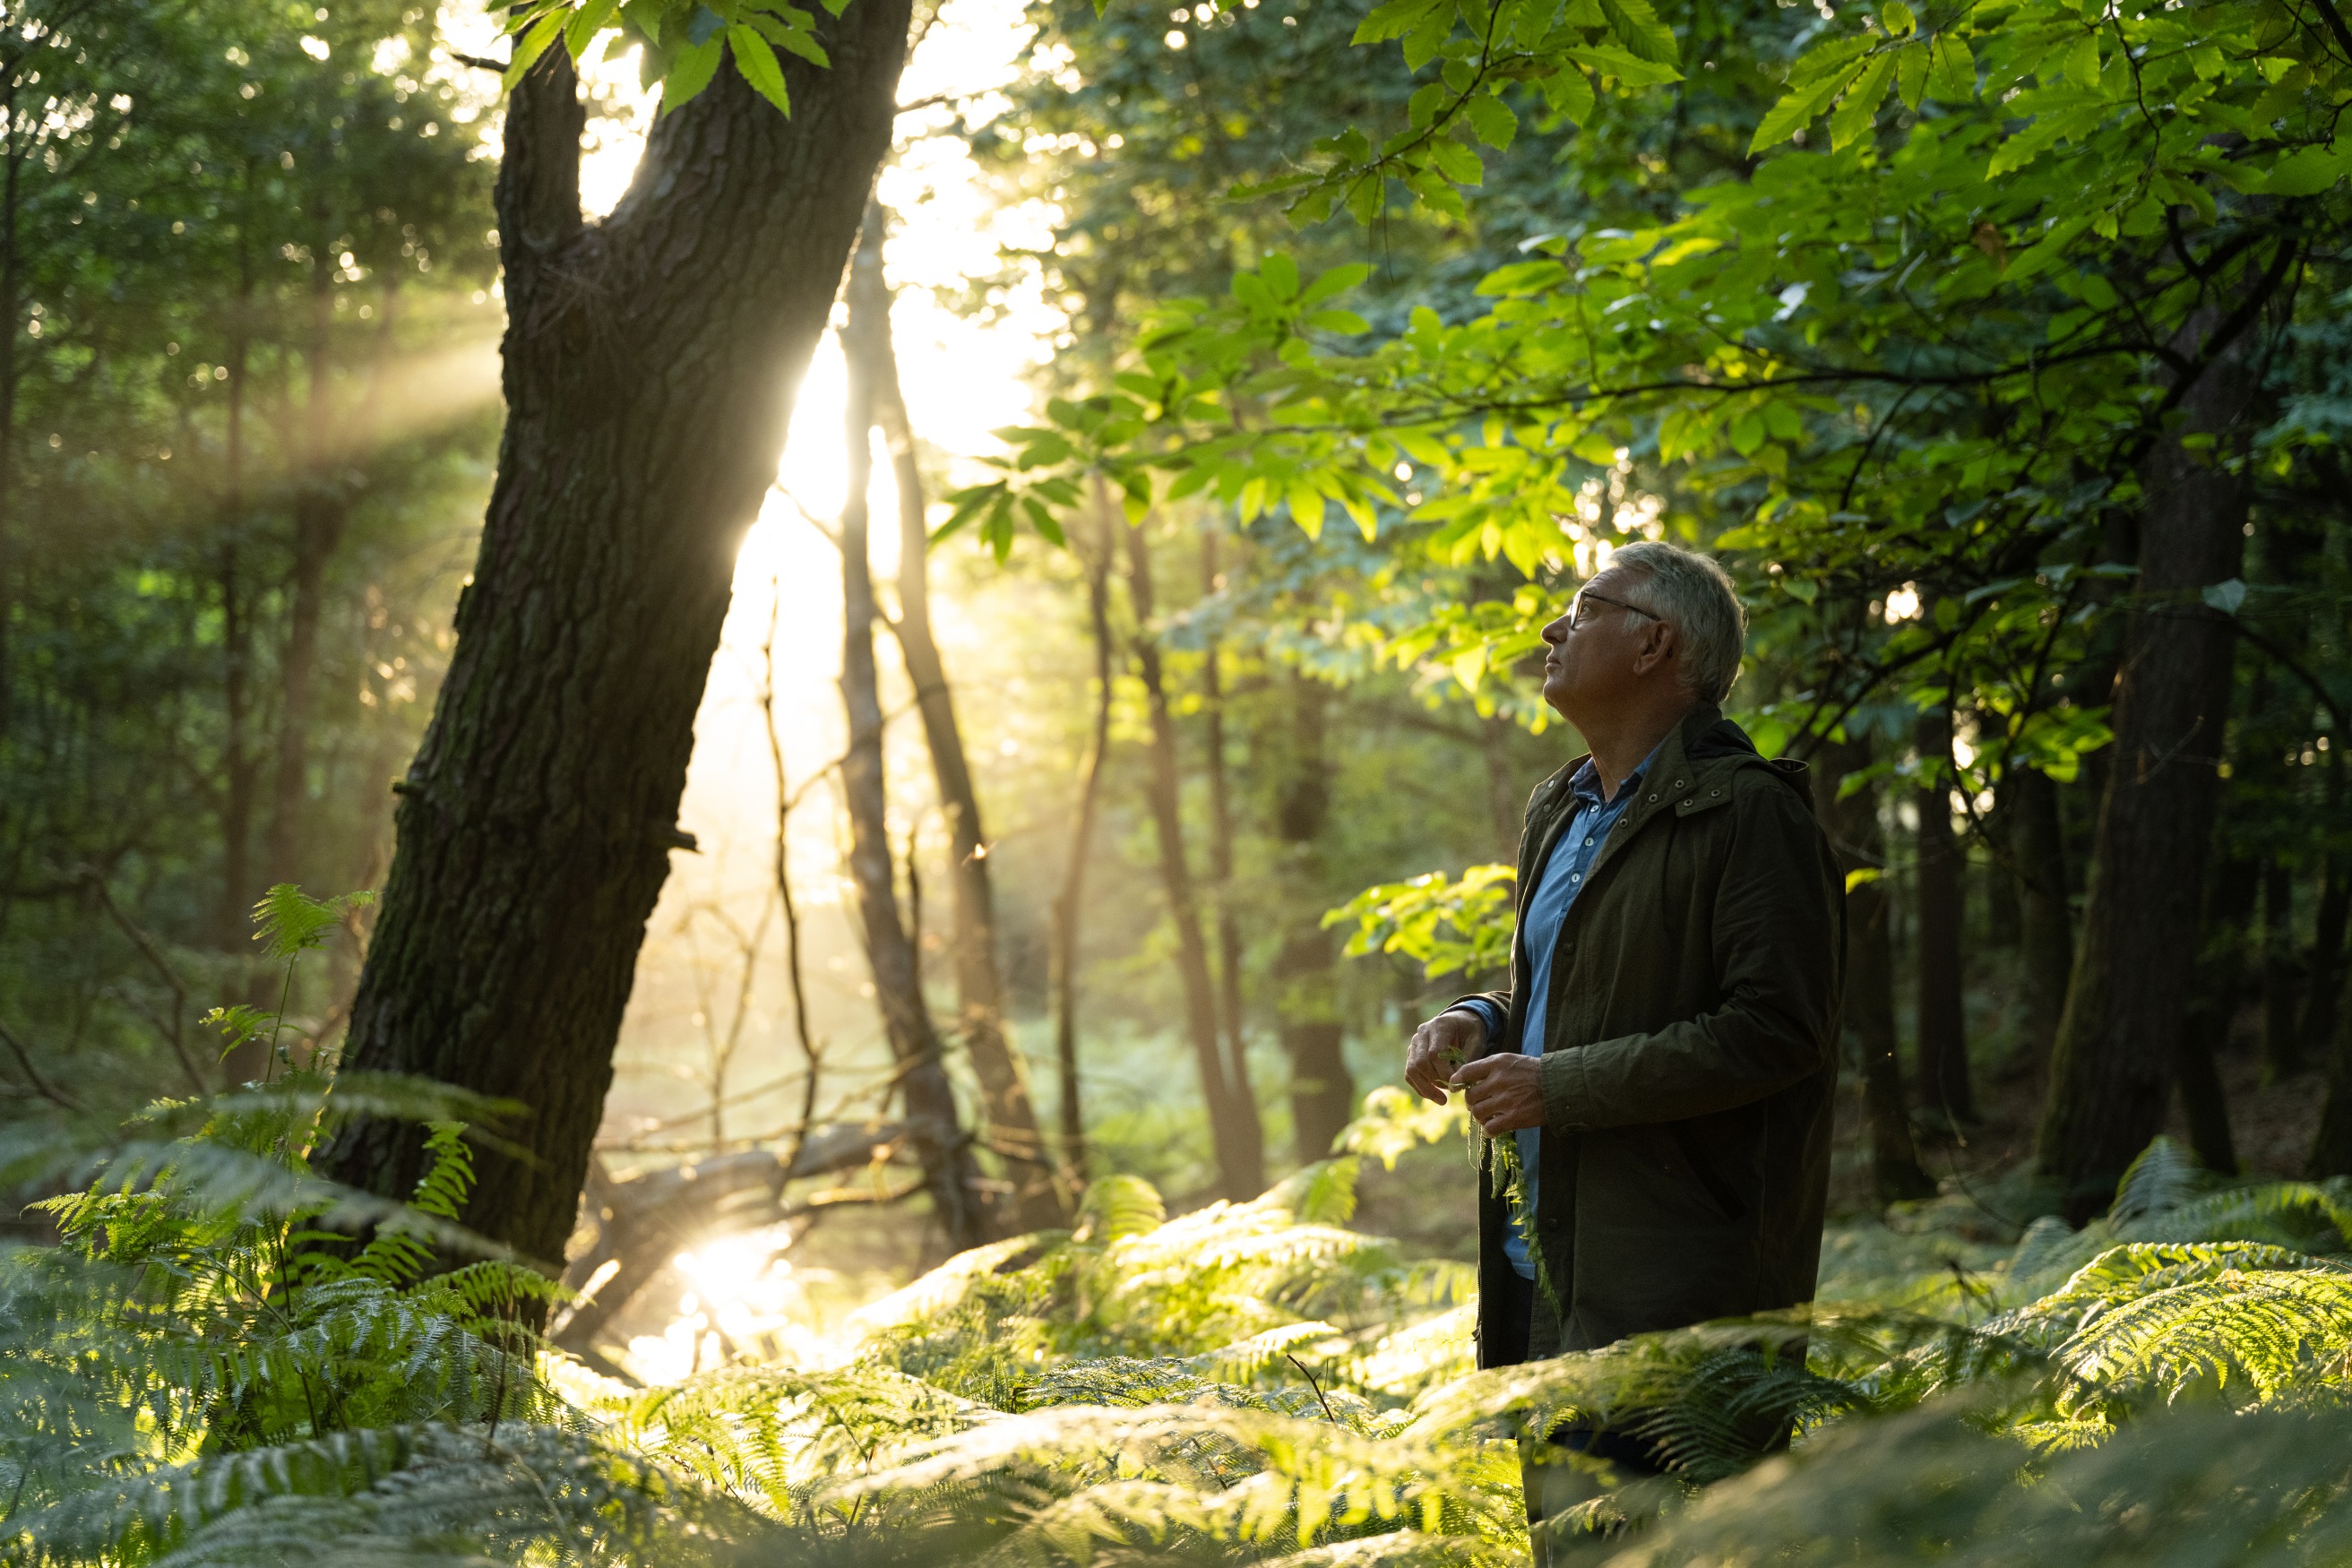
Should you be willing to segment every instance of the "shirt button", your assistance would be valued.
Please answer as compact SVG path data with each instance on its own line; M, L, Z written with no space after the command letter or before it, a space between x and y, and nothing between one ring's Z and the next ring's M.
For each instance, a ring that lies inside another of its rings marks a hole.
M1571 883L1580 883L1581 879L1581 873L1578 874L1572 874L1571 879Z
M1583 845L1588 847L1592 847L1595 841L1592 837L1587 837L1583 841Z

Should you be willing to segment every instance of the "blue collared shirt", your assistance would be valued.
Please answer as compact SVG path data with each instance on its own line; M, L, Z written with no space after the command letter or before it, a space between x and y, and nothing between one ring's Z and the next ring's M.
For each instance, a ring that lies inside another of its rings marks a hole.
M1657 754L1655 749L1623 782L1613 799L1604 798L1596 767L1589 758L1569 782L1576 807L1538 873L1535 889L1527 905L1520 937L1529 962L1528 990L1519 1045L1523 1054L1541 1057L1552 960L1569 910L1582 888L1612 827L1635 797L1636 787ZM1513 1224L1504 1244L1505 1254L1520 1278L1532 1280L1535 1269L1528 1251L1536 1205L1540 1131L1528 1128L1515 1134L1525 1174L1521 1187L1523 1203L1515 1209ZM1498 1008L1482 998L1459 1005L1481 1016L1490 1040L1501 1035L1506 1022Z

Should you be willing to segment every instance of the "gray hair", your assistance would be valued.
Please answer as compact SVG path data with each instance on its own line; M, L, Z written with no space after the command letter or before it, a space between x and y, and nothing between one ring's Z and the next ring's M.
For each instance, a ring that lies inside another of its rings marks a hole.
M1665 542L1647 540L1627 542L1612 552L1608 563L1644 572L1649 605L1677 629L1682 646L1681 677L1686 689L1701 701L1720 706L1736 680L1744 647L1747 618L1730 577L1714 559Z

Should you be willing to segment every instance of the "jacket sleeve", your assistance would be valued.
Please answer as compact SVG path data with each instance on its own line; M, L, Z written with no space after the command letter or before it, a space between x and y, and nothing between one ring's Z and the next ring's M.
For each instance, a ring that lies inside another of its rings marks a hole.
M1712 1113L1763 1098L1818 1072L1833 1060L1844 957L1843 893L1825 840L1805 805L1776 780L1754 777L1735 793L1733 841L1714 899L1711 935L1720 1006L1662 1029L1549 1053L1540 1059L1545 1125L1570 1131L1672 1121Z

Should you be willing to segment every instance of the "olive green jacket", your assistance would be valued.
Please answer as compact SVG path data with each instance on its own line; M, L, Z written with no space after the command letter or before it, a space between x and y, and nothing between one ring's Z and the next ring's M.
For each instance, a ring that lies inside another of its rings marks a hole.
M1791 1306L1811 1300L1825 1205L1844 957L1843 885L1830 843L1814 819L1802 763L1760 758L1738 727L1701 706L1663 744L1565 917L1552 960L1540 1070L1544 1109L1534 1238L1541 1265L1529 1342L1531 1358L1600 1346L1629 1335ZM1580 757L1538 784L1528 802L1517 865L1521 921L1547 853L1573 810L1570 784ZM1502 1245L1508 1214L1491 1169L1480 1181L1481 1349L1516 1338L1484 1321L1487 1306L1511 1300ZM1507 1020L1488 1052L1517 1049L1530 963L1515 942L1509 989L1486 994Z

